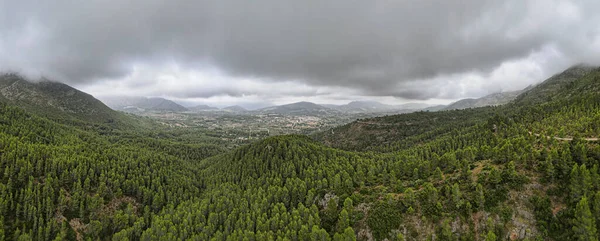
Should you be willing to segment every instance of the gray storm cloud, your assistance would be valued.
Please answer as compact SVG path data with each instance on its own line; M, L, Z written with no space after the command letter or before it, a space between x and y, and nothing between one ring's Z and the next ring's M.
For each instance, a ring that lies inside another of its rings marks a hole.
M571 64L581 62L598 63L600 59L600 18L594 11L600 8L597 0L521 0L373 1L356 0L332 1L291 1L273 0L239 1L220 0L176 1L135 0L129 1L52 1L0 0L0 69L13 69L27 73L50 76L73 84L88 84L100 81L126 79L134 73L136 65L161 66L167 63L175 63L183 69L198 70L215 67L233 79L251 77L266 82L294 81L314 86L351 88L373 96L394 96L406 99L453 98L486 93L471 86L448 85L448 78L472 74L479 76L479 85L494 90L503 88L507 81L518 81L519 76L511 73L501 74L499 68L511 63L534 63L537 67L528 68L539 73L531 78L549 75ZM224 93L199 90L182 90L180 97L202 97L221 94L237 95L253 91L227 87ZM160 88L153 76L147 76L148 85Z

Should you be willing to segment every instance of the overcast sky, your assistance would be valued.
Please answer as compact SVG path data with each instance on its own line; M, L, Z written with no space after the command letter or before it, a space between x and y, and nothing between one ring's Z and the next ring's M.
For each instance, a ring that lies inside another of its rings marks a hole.
M203 103L221 106L241 103L256 105L271 103L279 104L302 100L324 103L344 103L351 100L368 99L391 103L419 102L442 103L466 97L478 97L495 92L521 89L544 79L576 63L600 64L600 0L442 0L357 0L321 1L255 0L251 1L209 0L171 1L141 0L94 0L78 1L0 0L0 71L18 71L34 78L43 76L69 84L96 96L111 95L161 96L187 103Z

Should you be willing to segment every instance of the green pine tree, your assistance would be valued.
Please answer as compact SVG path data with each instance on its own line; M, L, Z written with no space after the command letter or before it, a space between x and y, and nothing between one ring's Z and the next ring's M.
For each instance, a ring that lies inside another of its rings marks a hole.
M595 221L589 206L588 200L585 195L579 202L576 207L575 212L575 218L573 221L573 231L577 240L584 241L598 241L597 232L595 224Z

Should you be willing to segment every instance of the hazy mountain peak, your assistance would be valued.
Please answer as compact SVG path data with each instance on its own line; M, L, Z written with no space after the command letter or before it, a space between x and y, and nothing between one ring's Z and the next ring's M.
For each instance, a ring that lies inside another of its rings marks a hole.
M570 67L563 72L567 72L579 70L586 70L595 69L599 67L591 64L585 63L579 63Z
M283 105L267 107L257 111L267 113L286 114L290 114L313 115L319 115L333 112L336 111L327 107L310 102L304 101L297 102Z
M223 110L235 112L244 112L249 111L243 107L242 107L238 105L233 105L235 106L229 106L222 108Z
M130 112L157 111L186 111L188 109L170 100L164 98L158 97L127 96L112 96L110 97L100 97L102 101L112 108L112 109Z
M375 101L366 100L364 101L355 101L349 102L346 106L350 107L369 108L373 109L378 108L387 108L391 106Z
M189 110L194 111L203 111L218 110L218 108L214 107L205 104L201 104L189 108Z
M525 103L539 103L549 101L558 96L565 95L569 91L569 87L575 86L576 82L580 82L582 78L598 69L598 66L595 66L587 64L577 64L547 79L541 83L531 88L527 89L517 98L516 102ZM570 94L576 94L575 92Z
M493 93L480 98L469 98L460 100L452 103L443 109L446 110L452 110L459 109L474 108L488 106L503 105L508 103L514 100L517 96L523 92L523 89L518 91L513 91Z
M425 108L431 106L424 103L409 103L398 105L390 105L381 103L377 101L369 100L361 100L359 101L352 101L347 104L343 105L328 105L328 107L344 112L353 113L404 113Z
M90 95L63 83L46 79L36 82L32 82L17 73L5 73L0 76L0 100L7 103L12 104L41 115L56 117L70 116L75 118L89 120L97 122L103 122L116 119L116 113L101 102Z

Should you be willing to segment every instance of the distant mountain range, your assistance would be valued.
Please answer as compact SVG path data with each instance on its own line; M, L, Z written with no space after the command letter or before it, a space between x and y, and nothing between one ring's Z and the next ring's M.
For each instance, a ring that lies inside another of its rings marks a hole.
M190 107L189 110L195 112L208 111L219 110L219 108L206 105L196 105L198 106Z
M546 103L554 103L554 108L562 108L560 100L566 103L581 96L596 96L587 101L596 101L600 92L600 68L586 65L577 65L549 78L540 84L528 87L520 91L497 93L475 99L467 99L458 101L443 108L445 110L464 109L459 116L449 111L437 113L417 113L409 115L395 115L358 120L354 122L319 133L315 135L316 139L336 148L351 150L367 150L375 146L389 145L393 146L399 143L404 139L424 134L413 130L420 129L425 132L433 130L438 126L444 126L444 130L437 133L445 133L465 125L471 125L479 121L487 121L494 111L489 109L474 109L478 107L508 104L506 109L511 110L534 106L543 106L540 112L547 114L561 115L556 109L547 108ZM598 122L591 118L581 123L591 124L586 129L592 129ZM431 118L433 114L437 118ZM532 119L537 121L536 116Z
M168 99L160 98L134 97L103 97L101 102L92 96L62 83L45 80L37 82L31 82L17 74L0 74L0 100L7 103L16 104L24 108L49 117L67 114L74 118L99 122L109 122L123 117L110 109L132 112L156 111L185 112L189 111L198 112L204 111L238 113L267 113L297 115L333 115L343 113L388 113L392 114L407 113L417 111L433 111L462 109L498 105L502 105L513 102L526 103L537 103L546 102L560 95L565 95L565 90L574 89L574 81L595 70L595 66L581 65L576 65L562 72L535 86L531 86L519 91L496 93L476 99L463 99L445 106L441 105L433 106L422 103L411 103L399 105L389 105L373 101L354 101L344 105L321 105L309 102L300 102L263 108L258 110L248 110L240 106L230 106L221 109L206 105L200 105L188 108ZM568 92L572 95L579 94L575 92Z
M486 106L490 106L503 105L508 103L515 99L515 98L525 90L520 90L518 91L504 92L491 94L480 98L474 99L469 98L460 100L456 102L452 103L445 107L440 110L450 110L461 109L482 107Z
M219 108L207 105L201 104L203 105L199 105L192 107L188 109L193 112L217 112L234 113L241 114L247 113L251 112L242 107L237 105L233 106L228 106L223 108Z
M266 113L280 114L301 115L309 115L332 114L338 111L310 102L298 102L284 105L274 106L263 108L253 112Z
M190 112L225 112L241 114L256 113L265 113L299 115L323 115L340 113L353 114L363 113L380 114L393 114L408 113L418 111L435 111L452 110L502 105L509 103L514 100L522 93L527 93L534 86L529 86L523 90L495 93L479 98L469 98L460 100L447 105L433 105L422 103L410 103L398 105L391 105L385 104L375 101L353 101L343 105L323 104L322 105L304 101L289 104L273 106L251 111L239 106L231 106L219 108L203 104L187 108L167 99L161 98L131 97L116 97L102 98L102 101L112 108L118 110L136 113L148 111ZM554 77L559 84L573 78L577 78L593 69L593 67L583 66L576 67L571 67L572 71L567 71ZM548 89L557 84L545 82L544 85L549 85Z
M507 92L495 93L476 99L464 99L450 104L441 110L448 110L472 108L487 106L503 105L512 102L526 103L533 104L550 101L557 96L566 94L564 89L570 85L574 85L574 82L598 68L598 67L584 64L580 64L571 67L564 71L551 77L538 85L530 86L522 90Z
M221 109L221 110L229 112L247 112L248 110L240 106L236 105L234 106L229 106Z
M353 101L343 105L322 104L322 105L304 101L282 105L272 106L250 111L240 106L231 106L219 108L203 104L186 108L170 100L162 98L130 97L102 97L103 102L115 110L137 113L152 111L185 112L225 112L241 114L260 113L264 113L294 115L324 115L340 113L353 114L365 113L376 114L395 114L408 113L418 111L433 111L462 109L505 104L515 99L522 91L512 91L492 94L478 99L462 99L447 106L443 105L433 105L422 103L410 103L398 105L391 105L385 104L375 101Z
M123 97L100 97L101 100L107 105L113 109L123 111L135 113L137 112L152 111L160 111L181 112L188 111L188 109L178 104L173 101L167 99L156 97L149 98L147 97Z
M269 107L258 110L254 112L284 114L317 115L343 113L349 114L368 113L388 113L392 114L407 113L421 110L432 106L424 103L411 103L399 105L389 105L374 101L354 101L344 105L321 104L321 105L310 102L299 102L283 105Z
M354 101L344 105L323 105L325 106L342 112L351 113L379 113L388 112L403 113L418 110L429 107L430 105L422 103L410 103L399 105L389 105L374 101Z
M431 106L426 108L421 109L421 111L432 112L438 111L442 110L448 106L445 105L433 105L435 106Z
M506 104L514 100L517 96L530 88L523 89L525 90L496 93L479 98L471 98L463 99L447 105L433 105L422 103L410 103L398 105L391 105L385 104L375 101L353 101L343 105L323 104L322 105L304 101L289 104L272 106L256 110L251 111L239 106L231 106L219 108L203 104L187 108L170 100L162 98L130 97L102 97L102 101L112 108L118 110L135 113L149 111L190 112L225 112L242 114L255 113L266 113L296 115L323 115L339 113L354 114L362 113L381 114L385 113L393 114L408 113L418 111L435 111L473 108Z

